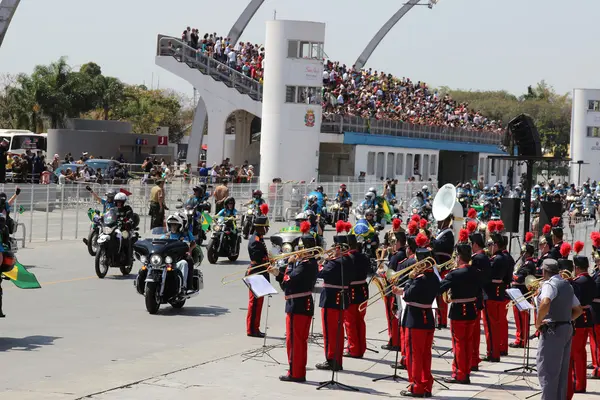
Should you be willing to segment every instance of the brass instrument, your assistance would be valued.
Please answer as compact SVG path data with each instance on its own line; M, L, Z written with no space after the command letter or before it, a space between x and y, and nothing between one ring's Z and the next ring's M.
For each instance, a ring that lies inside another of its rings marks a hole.
M347 255L348 251L349 251L349 247L347 244L343 243L339 245L339 246L342 252L340 255L337 254L338 250L338 245L323 252L322 257L323 261L326 261L334 259L342 256Z
M524 300L528 300L535 296L537 292L540 288L543 280L543 278L536 278L532 274L525 277L524 283L528 290L528 292L514 300L509 301L506 307L508 309L514 306L518 302Z
M447 304L450 304L452 301L452 296L451 289L446 290L448 291L442 293L442 297L443 301Z
M248 272L267 267L280 260L295 256L298 258L310 258L323 257L325 251L320 246L307 249L303 249L288 253L281 254L270 258L268 262L248 268L234 272L223 277L221 281L222 285L227 285L245 277L264 273L265 271L250 273ZM244 275L241 277L236 277L239 275Z
M438 269L440 272L446 269L449 271L453 270L453 269L457 268L458 265L455 258L453 256L451 259L441 264L438 264L436 265Z
M363 311L368 307L392 293L392 289L403 276L414 271L416 273L420 273L430 268L435 265L435 261L432 257L428 257L408 267L396 272L388 268L385 273L385 277L388 283L384 288L380 288L379 292L363 302L359 306L359 311Z
M559 276L564 280L571 280L575 278L575 277L574 273L568 270L562 270L560 271L559 272Z
M432 209L432 213L435 220L439 222L444 221L449 217L453 217L449 227L452 229L456 237L457 237L464 221L464 211L462 206L457 199L457 191L455 186L449 183L441 187L436 194L433 200Z

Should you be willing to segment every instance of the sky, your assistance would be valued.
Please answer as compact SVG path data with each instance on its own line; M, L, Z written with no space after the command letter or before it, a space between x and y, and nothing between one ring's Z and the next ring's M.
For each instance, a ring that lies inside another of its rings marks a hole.
M477 90L505 90L518 95L526 92L527 87L543 79L562 94L577 88L600 88L600 32L597 28L600 14L600 0L441 0L432 10L424 6L414 7L388 34L368 61L367 67L404 77L427 82L430 86ZM126 83L173 89L191 97L192 89L190 84L153 64L158 34L177 36L189 25L202 33L213 32L225 36L250 0L207 1L199 0L22 0L0 50L0 74L30 73L36 64L47 64L65 55L73 68L92 60L100 65L105 75L116 76ZM330 58L351 65L379 28L402 6L403 0L334 0L330 2L319 0L266 0L242 35L242 40L263 44L265 36L265 21L275 18L326 22L325 52Z

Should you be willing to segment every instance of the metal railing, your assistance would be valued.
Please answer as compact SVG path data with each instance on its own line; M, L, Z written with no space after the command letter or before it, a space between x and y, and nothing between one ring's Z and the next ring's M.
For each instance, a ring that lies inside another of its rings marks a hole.
M189 46L180 40L173 37L158 35L157 56L172 56L178 61L186 64L191 68L197 69L202 73L210 76L214 79L222 82L227 86L236 89L242 94L246 94L256 101L262 101L262 84L250 77L228 66L216 59L207 56L200 51Z

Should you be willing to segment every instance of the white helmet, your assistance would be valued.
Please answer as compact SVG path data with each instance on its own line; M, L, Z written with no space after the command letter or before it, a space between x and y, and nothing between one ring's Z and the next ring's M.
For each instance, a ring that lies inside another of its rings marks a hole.
M168 217L166 222L167 226L170 230L171 225L178 225L178 231L183 229L184 225L183 219L178 215L180 214L173 214Z
M116 194L114 198L114 202L121 201L124 203L127 201L127 197L124 193L120 192Z
M365 194L365 200L369 201L373 201L375 199L376 195L374 192L370 191Z
M422 188L423 191L428 191L429 189L427 185L424 185Z
M368 190L368 192L371 192L375 194L376 196L376 192L377 193L375 188L374 187L370 187Z

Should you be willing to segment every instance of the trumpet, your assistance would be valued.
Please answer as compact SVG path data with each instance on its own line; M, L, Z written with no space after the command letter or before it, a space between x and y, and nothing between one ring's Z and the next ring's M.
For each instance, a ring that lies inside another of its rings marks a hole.
M392 293L392 289L401 278L408 273L413 272L419 273L430 268L435 265L435 261L431 256L408 267L396 272L389 268L386 270L385 277L389 284L379 289L379 292L363 302L359 306L359 311L363 311L370 306Z
M457 263L455 259L456 258L451 258L451 259L441 264L438 264L436 265L439 271L442 271L446 269L449 271L450 271L456 268L457 267Z
M536 278L532 274L525 277L525 285L529 291L527 293L519 297L515 300L509 301L506 307L508 309L514 306L518 302L525 300L528 300L534 297L541 286L543 278Z
M339 256L337 252L338 250L337 246L324 251L322 257L323 261L326 261L334 259L343 256L348 255L349 251L349 247L347 244L343 243L339 245L342 252Z
M268 262L248 268L234 272L223 277L221 281L222 285L227 285L245 277L261 274L267 271L249 273L259 269L263 269L280 260L295 256L300 259L322 257L326 252L320 247L312 247L314 248L304 249L288 253L281 254L270 258ZM241 277L237 276L241 275Z

